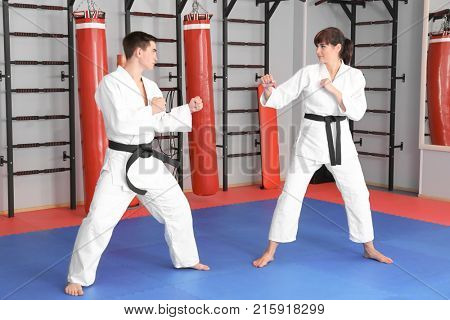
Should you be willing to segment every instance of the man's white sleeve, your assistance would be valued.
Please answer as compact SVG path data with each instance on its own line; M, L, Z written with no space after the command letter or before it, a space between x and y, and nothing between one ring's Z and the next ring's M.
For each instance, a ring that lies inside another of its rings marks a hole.
M120 94L119 87L112 81L106 77L100 82L100 84L96 91L95 98L97 105L101 108L105 122L105 125L108 126L117 133L128 135L139 135L142 131L143 128L153 128L153 123L154 121L151 107L146 106L136 107L127 105L125 98Z
M192 125L192 116L188 104L178 107L172 109L170 113L162 112L154 115L154 130L161 133L164 132L187 132L191 131Z
M127 135L138 135L147 130L153 130L157 132L180 131L191 131L192 119L188 104L174 109L169 113L162 112L153 115L152 109L151 105L137 107L133 105L129 105L126 98L120 94L120 88L112 81L105 77L101 82L96 92L95 97L97 103L101 108L105 121L105 125L109 126L114 132ZM162 92L158 89L160 95L154 95L162 97Z
M190 110L188 104L173 108L170 113L163 112L154 114L154 120L153 122L155 131L160 133L167 132L187 132L191 131L192 125L192 118ZM163 97L163 95L156 83L152 82L152 89L154 93L153 97ZM151 101L149 101L149 106L151 109Z

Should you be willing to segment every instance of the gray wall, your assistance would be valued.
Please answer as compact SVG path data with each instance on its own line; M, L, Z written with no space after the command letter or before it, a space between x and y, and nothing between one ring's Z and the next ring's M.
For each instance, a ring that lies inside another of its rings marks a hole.
M450 164L450 152L446 152L429 150L423 150L422 159L422 170L421 174L422 178L420 191L419 194L421 196L438 199L444 199L450 201Z
M398 74L406 73L407 83L398 82L397 109L397 143L404 141L404 152L397 152L395 186L417 191L419 159L417 135L418 127L420 68L420 44L422 1L410 1L407 5L400 3ZM340 6L328 4L314 6L314 0L306 4L294 0L281 3L272 19L270 59L271 71L279 82L286 80L297 70L305 64L316 63L315 50L312 40L316 33L327 26L336 26L350 36L350 23ZM15 178L17 208L24 208L69 203L69 176L66 172L57 174L20 177ZM13 9L11 15L12 31L67 32L63 14ZM14 125L14 143L62 140L68 139L67 122L61 121L18 123ZM12 56L17 59L66 59L64 42L45 39L12 39ZM124 35L123 1L96 0L97 4L107 12L107 34L109 69L114 71L116 54L121 52L121 40ZM66 95L33 95L14 96L14 115L25 114L37 114L66 113L67 107ZM60 167L67 164L61 161L62 152L67 147L15 150L15 170L34 168ZM296 102L279 112L280 136L280 152L282 172L284 178L292 143L301 120L300 103ZM62 67L14 67L13 87L67 86L57 80ZM221 74L222 54L221 1L201 0L201 5L214 15L211 30L214 72ZM259 158L230 159L230 185L257 183L260 179ZM174 22L159 19L132 17L132 30L143 30L161 37L174 38ZM367 182L377 184L387 184L387 160L360 157ZM229 39L237 41L263 41L263 26L230 25ZM229 48L229 63L263 63L263 53L261 48L237 48ZM231 18L263 19L263 6L255 7L255 0L239 0L231 14ZM360 27L357 36L359 42L390 41L390 26ZM135 0L134 10L168 13L174 12L174 1ZM390 58L390 49L372 50L357 52L357 61L365 64L384 63ZM249 86L254 85L254 70L231 70L229 85ZM229 107L256 107L256 97L249 93L229 93ZM388 19L387 12L378 4L368 4L366 9L358 9L359 20L372 19ZM378 130L386 130L388 121L385 116L366 115L356 126ZM4 86L0 98L0 155L6 155L6 138ZM387 138L364 137L363 151L387 152ZM220 144L222 85L219 79L214 85L217 132L217 139ZM252 137L239 137L231 141L231 152L250 152L254 150ZM247 128L258 123L256 115L233 115L229 120L239 128ZM83 201L81 145L77 140L77 200ZM174 45L161 43L159 47L159 62L173 62L175 58ZM162 87L174 85L168 79L169 69L158 69L146 75L158 82ZM381 86L390 79L386 71L367 75L368 85ZM0 171L0 210L6 210L6 168ZM372 107L387 106L387 95L379 97L370 95L367 99ZM221 153L218 149L220 173L222 168ZM189 161L185 161L185 172L189 172ZM191 11L189 0L184 13ZM190 182L187 178L185 188L190 189ZM189 158L185 144L185 160ZM55 1L56 6L66 1ZM79 127L77 118L77 134L79 137ZM4 61L2 49L0 61Z
M15 177L15 204L17 209L65 204L69 203L69 174L64 172L55 174ZM294 28L293 1L281 4L273 17L271 47L272 68L281 77L285 78L292 74ZM10 9L11 31L19 31L61 33L67 33L66 21L63 13L31 10ZM66 60L67 53L64 40L12 38L12 58L34 60ZM51 95L37 94L13 95L13 115L26 115L67 114L68 106L66 93ZM68 123L65 119L56 121L38 121L14 123L14 143L57 141L68 139ZM121 52L121 41L124 35L124 15L123 0L96 0L97 5L107 13L107 39L109 71L116 69L116 54ZM56 147L54 148L26 149L14 151L15 171L69 166L62 160L62 152L69 147ZM61 83L58 79L60 71L68 68L35 66L31 67L18 67L13 67L13 87L67 87L67 82ZM222 1L202 0L201 5L213 15L211 31L214 72L221 74L222 56ZM230 171L229 184L233 185L257 183L260 179L260 168L259 157L230 159ZM160 37L175 38L175 20L132 17L132 30L143 30ZM229 24L229 41L245 41L264 42L264 26L256 25ZM263 50L259 47L229 47L229 62L243 64L263 64L264 60ZM290 144L290 134L292 119L290 111L280 115L279 124L284 130L280 130L280 149L283 177L286 170L287 157ZM263 6L255 7L255 0L239 0L230 16L234 18L263 19L264 15ZM175 1L150 0L146 1L136 0L132 10L163 13L175 13ZM229 107L239 107L252 108L257 107L256 95L247 92L242 93L229 93ZM254 70L231 70L229 77L230 86L254 86ZM0 91L0 154L6 156L6 123L4 85ZM254 146L254 137L233 137L230 144L230 152L251 152L257 150ZM219 79L214 85L216 118L218 143L221 142L222 83ZM231 115L229 122L238 130L256 125L258 120L255 114L249 115ZM77 201L83 201L83 184L81 146L79 138L77 144ZM175 69L161 68L145 74L158 82L161 87L174 86L174 82L168 82L168 71L175 73ZM159 43L159 62L174 62L176 57L175 44ZM0 210L7 210L7 181L6 166L0 170ZM185 182L185 189L190 189L188 152L186 134L185 149L185 171L187 175ZM218 150L220 180L222 170L221 151ZM4 57L2 49L0 55L1 69L4 70ZM188 1L184 14L191 11L192 1ZM51 2L55 5L65 5L65 0ZM78 116L76 134L80 137L79 120ZM48 1L35 1L38 4L48 4ZM77 113L78 114L78 97L76 97ZM75 9L81 1L77 0L75 4ZM4 42L2 32L0 41Z

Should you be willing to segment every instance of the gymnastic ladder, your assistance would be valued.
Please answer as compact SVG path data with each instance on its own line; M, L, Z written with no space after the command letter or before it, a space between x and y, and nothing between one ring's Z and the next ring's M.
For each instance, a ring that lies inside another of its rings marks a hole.
M176 19L176 39L157 38L157 42L168 43L175 43L177 52L176 57L176 63L157 63L155 67L164 68L176 68L176 76L169 72L169 82L173 79L177 79L177 83L176 87L160 88L162 92L177 93L177 105L180 106L184 103L182 93L182 44L181 39L182 21L181 14L188 0L174 0L175 4L175 14L168 14L145 12L131 11L133 5L136 0L125 0L125 33L128 34L131 32L131 16L160 18L163 19ZM170 146L170 152L176 151L176 159L180 164L177 170L177 176L179 185L183 190L183 133L170 134L159 135L155 136L155 140L169 140ZM176 141L176 147L173 147L170 141Z
M7 165L8 187L8 217L13 217L15 209L14 184L14 177L19 176L54 173L70 171L70 209L76 209L76 177L75 154L75 109L74 86L74 55L73 16L72 18L74 0L67 0L67 6L42 5L18 3L11 3L7 0L2 0L3 14L5 69L4 74L0 72L0 80L5 79L7 149L7 157L0 156L0 166ZM67 20L68 34L24 32L10 32L10 23L9 16L10 8L33 10L62 11L67 11ZM11 37L38 37L58 40L63 38L67 39L68 61L43 61L21 60L11 60ZM65 120L69 120L69 141L58 141L31 143L13 144L13 121ZM58 93L64 93L68 91L69 114L47 115L34 115L12 116L12 110L13 105L12 98L13 94ZM60 80L64 81L68 78L69 88L12 88L11 84L13 76L11 69L11 65L26 66L60 66L67 65L69 70L68 74L61 70ZM69 167L65 167L46 169L36 169L24 171L14 171L14 149L21 149L47 147L57 147L69 145L69 155L66 150L62 154L61 161L69 160Z
M354 44L354 53L352 57L351 65L356 68L363 70L391 70L391 79L389 87L366 87L365 90L369 92L390 92L390 104L389 109L369 108L365 111L369 114L385 115L389 116L389 132L354 129L353 121L349 122L353 134L362 135L368 135L384 137L389 137L389 145L387 154L358 151L359 155L376 157L379 158L389 159L388 174L388 188L391 192L394 188L394 178L395 150L399 149L403 152L403 141L398 145L395 144L395 140L396 88L398 79L405 83L405 73L401 76L397 76L397 43L399 2L403 2L407 4L409 0L392 0L392 5L389 0L322 0L315 2L316 6L327 3L340 5L351 22L351 39ZM382 43L370 43L356 44L356 27L385 25L386 24L392 24L392 42ZM369 48L372 47L387 48L392 47L390 65L355 65L355 52L357 48ZM392 19L372 21L357 22L357 7L361 5L364 9L369 2L383 2L388 12ZM362 146L362 137L354 143Z
M214 82L218 79L222 79L223 92L222 101L222 122L222 145L217 145L217 147L222 149L223 171L223 178L222 183L224 192L228 190L228 177L229 171L228 160L231 158L237 158L262 155L260 151L256 151L244 153L229 153L229 143L228 139L233 136L252 135L259 135L260 130L234 131L229 131L229 115L259 113L258 108L236 109L228 109L228 97L229 91L249 91L257 94L257 86L245 87L228 87L228 69L263 69L265 74L269 73L269 52L270 40L269 36L270 26L270 20L281 2L286 0L256 0L256 7L260 4L264 4L264 20L230 19L229 17L237 0L222 0L223 24L223 58L222 75L219 76L214 73ZM264 25L264 43L228 41L228 23L253 24ZM228 47L231 46L264 47L264 65L253 64L249 65L235 64L229 64L228 59ZM255 81L258 81L261 75L255 74ZM255 148L260 144L255 138ZM306 0L299 0L304 2Z

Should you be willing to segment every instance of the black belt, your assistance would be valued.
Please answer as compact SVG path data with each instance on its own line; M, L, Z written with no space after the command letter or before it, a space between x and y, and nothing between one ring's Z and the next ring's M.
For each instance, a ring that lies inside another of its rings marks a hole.
M128 160L126 164L126 181L129 188L134 192L140 195L145 195L147 191L140 189L136 188L131 182L128 177L128 171L132 164L139 158L147 158L152 156L158 159L175 167L177 167L180 165L179 161L175 160L164 154L160 152L156 151L152 149L151 143L145 144L133 145L129 145L116 142L109 140L109 148L113 150L127 152L132 154Z
M313 114L305 114L305 118L311 120L325 122L325 125L329 152L331 164L330 166L341 165L341 131L340 122L348 118L345 116L321 116ZM331 123L336 121L336 152L333 145L333 138L331 128Z

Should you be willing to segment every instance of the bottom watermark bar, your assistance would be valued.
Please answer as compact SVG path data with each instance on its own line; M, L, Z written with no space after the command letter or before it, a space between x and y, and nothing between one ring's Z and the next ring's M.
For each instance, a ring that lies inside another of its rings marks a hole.
M272 300L268 301L216 300L194 300L158 301L132 300L106 301L0 301L0 314L3 319L63 319L67 320L92 319L124 320L133 319L225 319L325 319L367 320L387 318L409 319L407 320L420 319L446 320L450 318L450 305L448 301L368 301L364 300L356 301L344 301L328 300L322 301Z

